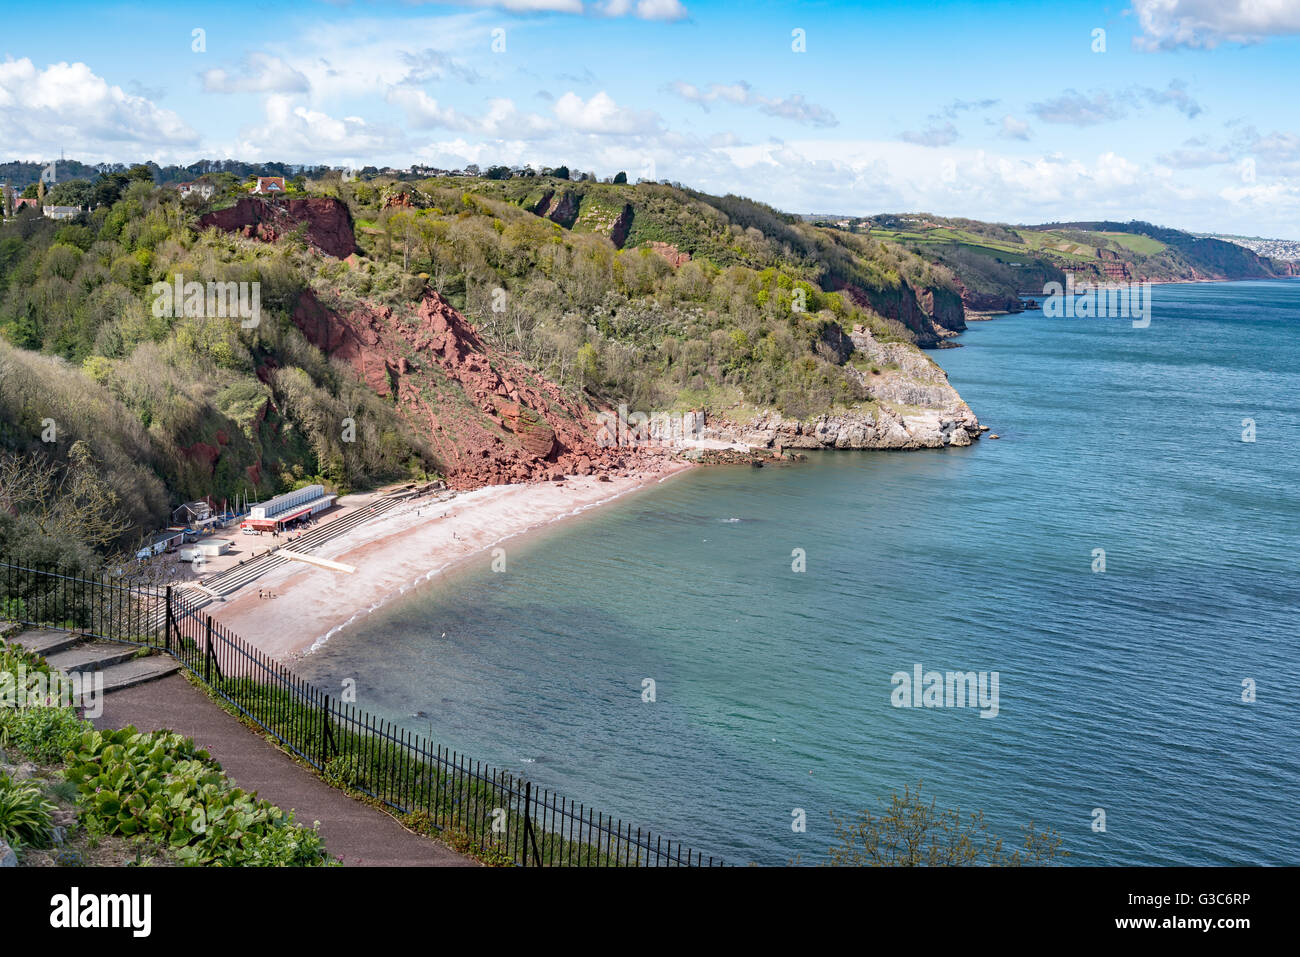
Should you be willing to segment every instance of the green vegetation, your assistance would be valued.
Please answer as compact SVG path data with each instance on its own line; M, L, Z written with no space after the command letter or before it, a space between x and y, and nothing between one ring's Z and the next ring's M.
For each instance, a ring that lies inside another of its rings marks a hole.
M25 846L45 846L49 843L51 830L51 815L55 806L47 800L41 790L33 784L13 781L9 775L0 772L0 840L17 850Z
M318 831L294 824L293 815L235 787L208 754L182 735L166 731L143 733L132 728L98 731L71 708L56 706L0 707L0 746L40 765L41 778L18 782L0 771L0 838L18 849L48 847L52 841L51 798L76 803L78 821L93 843L104 838L121 838L184 865L253 866L318 866L328 862ZM42 658L10 643L0 643L0 685L12 692L20 665L28 671L29 686L36 671L48 676L49 668Z
M1038 831L1031 823L1023 828L1024 837L1022 846L1013 850L1004 849L1002 840L989 833L981 811L964 818L958 809L939 809L933 799L927 804L922 796L922 788L919 783L916 791L906 787L902 797L895 792L880 815L864 809L853 821L831 815L838 843L830 848L828 864L832 866L1038 866L1050 864L1069 855L1061 850L1062 840L1054 831Z
M77 220L61 223L23 216L0 227L0 470L9 476L34 470L44 476L43 486L0 484L0 547L8 554L35 560L67 560L85 570L107 555L131 551L143 534L160 526L179 500L268 496L314 478L342 491L394 479L437 471L427 446L391 406L305 340L289 317L303 289L336 266L291 241L269 245L193 228L197 205L128 173L102 179L90 192L103 202ZM187 281L260 282L261 322L244 329L237 319L155 315L153 285L181 274ZM87 515L93 502L115 522L113 535L85 534L75 517ZM377 282L386 296L403 287L382 271L364 278L365 293ZM82 497L76 510L58 504L72 489ZM343 419L355 420L354 441L343 441Z
M294 825L292 815L233 786L205 751L197 748L192 740L171 732L141 733L129 727L115 731L86 730L67 757L66 779L77 785L85 825L96 833L124 835L169 848L172 856L182 864L229 866L320 866L328 861L317 831Z
M775 407L792 414L808 414L863 401L864 395L825 344L860 323L884 341L911 341L933 332L889 317L924 312L914 305L918 291L934 289L957 301L949 275L896 247L809 226L763 205L736 197L712 197L650 182L631 186L531 177L500 180L443 177L414 184L383 181L330 185L327 190L348 202L358 223L375 225L361 231L360 241L368 255L421 273L495 345L518 353L544 376L607 402L649 409L671 408L718 385L736 387L750 407Z

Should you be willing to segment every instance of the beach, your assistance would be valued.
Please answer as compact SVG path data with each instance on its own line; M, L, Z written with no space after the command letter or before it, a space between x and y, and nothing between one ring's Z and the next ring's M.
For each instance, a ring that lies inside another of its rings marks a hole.
M491 561L491 550L524 533L578 514L690 469L690 463L666 458L626 475L571 476L562 481L482 487L439 502L433 497L419 498L312 551L312 557L356 568L350 573L293 561L268 573L224 602L212 604L206 611L237 634L276 659L288 660L308 654L342 630L395 597L459 563L478 558Z

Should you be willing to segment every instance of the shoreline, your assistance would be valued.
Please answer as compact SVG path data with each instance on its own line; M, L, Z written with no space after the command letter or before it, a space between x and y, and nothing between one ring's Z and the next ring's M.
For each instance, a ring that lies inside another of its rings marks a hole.
M1137 280L1148 285L1167 285L1247 282L1294 281L1300 280L1300 275L1287 276L1235 278L1213 278L1150 280ZM1036 310L1024 309L1015 311L966 311L963 318L967 322L982 322L1012 315L1018 315Z
M571 518L668 479L694 467L689 461L664 459L661 464L619 476L568 476L564 481L488 486L461 493L448 501L418 500L325 544L311 555L356 567L352 574L292 561L272 571L224 603L208 606L212 617L273 658L286 662L312 653L348 627L416 587L519 536ZM258 597L265 590L275 598Z

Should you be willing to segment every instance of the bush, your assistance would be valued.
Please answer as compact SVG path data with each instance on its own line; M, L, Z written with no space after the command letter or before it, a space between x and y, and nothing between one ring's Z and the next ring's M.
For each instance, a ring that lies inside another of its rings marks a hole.
M0 773L0 839L14 848L25 846L43 847L48 845L51 831L51 816L55 806L45 799L38 787L31 784L15 782L5 774Z
M86 731L69 759L66 777L77 785L85 822L93 832L143 838L170 849L174 857L183 864L229 866L318 866L328 863L318 831L295 825L292 814L231 785L216 763L190 739L170 731L143 733L131 727L115 731Z
M79 743L84 732L91 727L89 723L78 718L72 709L61 707L34 707L0 712L0 734L5 744L14 746L32 760L42 764L51 764L59 761Z

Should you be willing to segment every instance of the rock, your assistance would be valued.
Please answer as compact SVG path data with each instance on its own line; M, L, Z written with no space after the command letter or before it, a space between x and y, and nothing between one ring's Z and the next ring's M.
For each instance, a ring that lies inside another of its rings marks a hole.
M12 780L17 781L28 780L34 777L37 769L35 764L29 762L25 762L16 766L10 774Z
M1000 436L999 435L995 433L991 433L989 436L990 439L994 439L995 440L1000 438Z
M318 197L269 201L259 197L248 196L239 199L234 206L204 214L198 221L199 229L214 228L237 233L266 242L273 242L297 228L301 224L306 224L305 237L307 242L328 255L341 259L349 257L357 251L353 222L347 205L333 197Z
M4 841L0 839L0 868L11 867L18 867L18 860L15 851Z

